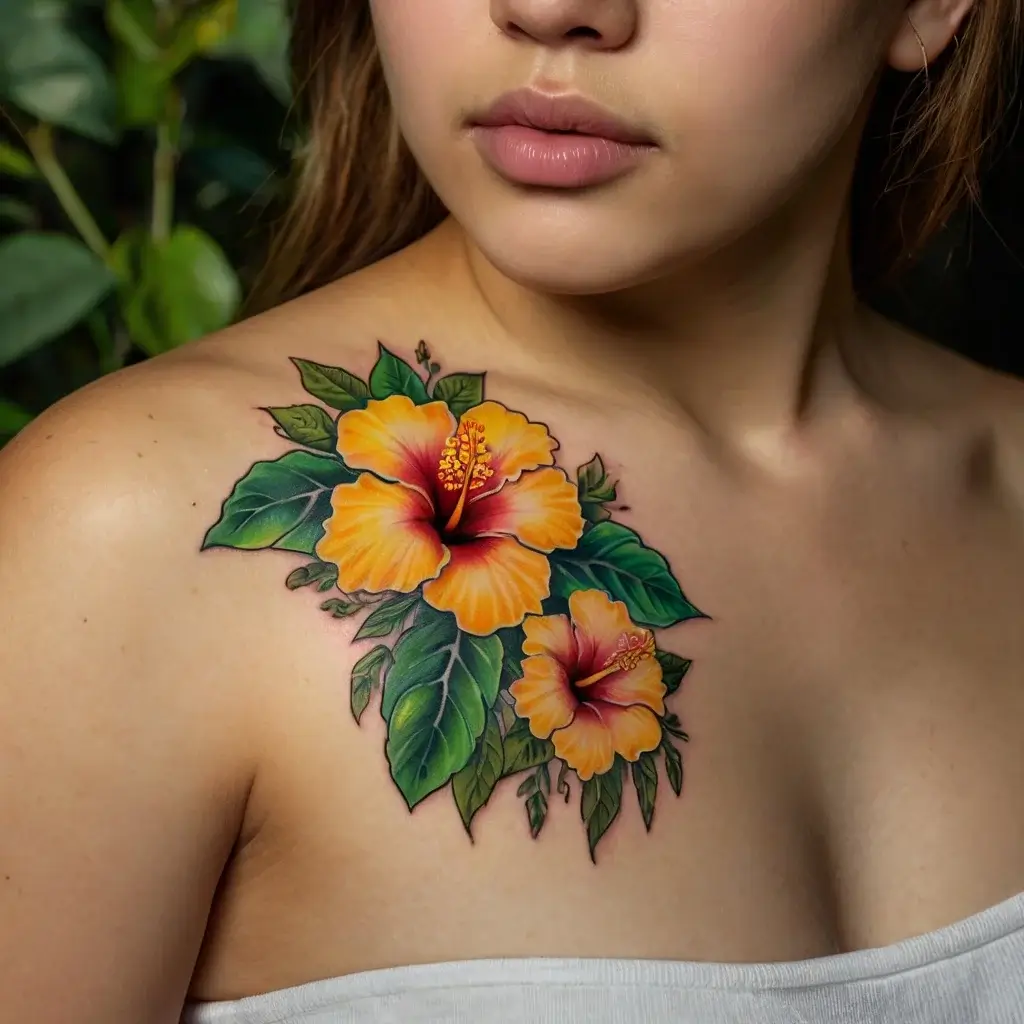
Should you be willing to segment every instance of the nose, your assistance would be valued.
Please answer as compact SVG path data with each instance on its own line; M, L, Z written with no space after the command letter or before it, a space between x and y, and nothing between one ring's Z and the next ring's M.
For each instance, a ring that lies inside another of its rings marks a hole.
M519 39L527 39L551 47L574 45L593 50L612 50L624 48L632 39L637 29L637 0L490 0L491 21L506 35Z

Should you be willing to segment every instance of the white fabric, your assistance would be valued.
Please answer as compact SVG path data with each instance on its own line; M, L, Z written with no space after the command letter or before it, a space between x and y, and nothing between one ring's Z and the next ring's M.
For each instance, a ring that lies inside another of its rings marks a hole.
M534 1024L910 1024L1024 1024L1024 892L1006 902L946 928L887 947L798 962L757 964L727 964L639 960L518 959L468 961L377 970L318 982L236 1001L188 1006L181 1024L427 1024L496 1024L501 1021Z

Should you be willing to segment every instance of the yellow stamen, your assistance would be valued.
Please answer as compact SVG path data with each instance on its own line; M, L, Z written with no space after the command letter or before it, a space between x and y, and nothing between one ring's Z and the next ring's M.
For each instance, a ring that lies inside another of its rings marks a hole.
M460 423L454 436L447 438L438 463L437 478L443 488L448 491L461 491L457 503L445 527L446 533L456 529L463 515L469 492L480 489L493 474L493 470L489 467L492 455L488 448L482 424L472 420L465 420Z
M585 687L618 671L631 671L643 660L655 655L655 643L653 633L645 629L638 633L622 633L619 638L616 651L606 659L605 667L585 678L574 683L575 687Z

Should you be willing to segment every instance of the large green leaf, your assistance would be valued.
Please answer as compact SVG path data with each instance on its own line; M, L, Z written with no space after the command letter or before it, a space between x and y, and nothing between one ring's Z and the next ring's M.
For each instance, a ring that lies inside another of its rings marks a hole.
M303 451L292 451L273 461L257 462L237 484L223 506L220 520L207 532L202 548L224 547L248 550L275 548L313 555L323 532L323 523L331 514L330 496L337 485L355 480L355 476L340 460Z
M471 834L471 826L474 816L488 801L498 781L502 777L503 757L502 739L497 719L493 712L488 712L486 727L468 764L453 777L452 784L454 799L467 832Z
M621 524L605 521L585 532L574 550L556 552L551 558L552 572L551 593L566 598L575 591L594 589L606 592L612 599L624 602L634 622L646 626L664 628L689 619L703 617L702 613L687 600L663 556L643 543L637 534Z
M386 752L394 780L410 808L441 787L468 764L486 725L488 710L497 698L501 660L501 643L495 636L481 637L459 631L453 615L425 610L417 624L401 636L394 649L394 662L386 679L381 710L387 722Z
M0 18L0 96L45 122L67 128L102 142L113 142L116 138L114 84L111 76L98 56L63 24L62 11L52 4L41 2L35 5L14 2L17 11Z
M484 399L484 374L456 373L442 378L434 385L432 397L436 400L444 401L456 417L461 416L471 408L482 403Z
M58 335L79 321L97 305L116 283L114 277L100 259L78 241L64 235L24 232L0 242L0 366L9 363Z
M378 359L370 375L369 383L371 395L375 399L384 399L393 395L405 395L418 404L424 404L429 400L424 382L410 365L389 351L384 345L379 343L379 352Z
M583 783L581 798L581 816L587 827L588 839L591 859L596 863L596 848L599 842L619 813L622 794L622 763L617 757L611 769L602 775L597 775Z
M165 243L155 244L141 232L134 231L122 236L114 246L112 262L121 280L122 310L133 342L148 354L155 355L227 326L235 316L240 302L241 292L237 276L218 245L198 228L182 225Z

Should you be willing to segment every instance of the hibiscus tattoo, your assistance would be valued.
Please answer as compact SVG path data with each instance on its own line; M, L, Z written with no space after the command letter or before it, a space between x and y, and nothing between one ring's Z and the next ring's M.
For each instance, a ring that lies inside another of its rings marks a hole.
M340 368L295 358L302 385L319 403L267 408L279 434L298 446L274 461L258 462L236 483L202 548L280 549L313 558L286 578L289 589L313 587L325 595L320 608L337 618L360 620L352 641L366 648L351 671L351 708L357 723L377 693L388 732L385 751L392 778L410 810L438 791L449 789L466 831L502 781L516 777L531 835L538 837L548 814L553 768L558 768L555 790L568 804L575 784L592 860L598 844L620 812L625 778L631 776L644 824L652 828L661 763L674 794L682 790L681 722L665 705L691 666L689 660L659 648L654 631L705 615L688 601L664 557L613 517L617 493L598 454L571 478L555 462L559 445L547 426L484 396L484 374L458 373L442 376L425 343L418 343L414 367L382 346L368 381Z

